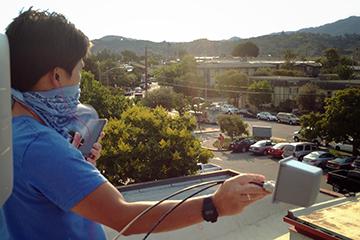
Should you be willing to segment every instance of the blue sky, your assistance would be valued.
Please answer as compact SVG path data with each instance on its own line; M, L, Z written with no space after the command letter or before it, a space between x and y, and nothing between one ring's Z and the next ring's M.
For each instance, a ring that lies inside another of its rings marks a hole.
M100 1L64 0L58 1L4 0L2 4L0 18L0 32L4 32L6 27L22 8L26 9L31 6L37 9L45 9L62 13L91 39L99 38L108 35L120 35L125 37L155 41L190 41L201 38L216 40L227 39L234 36L245 38L263 35L275 32L297 30L302 28L318 26L354 15L360 17L360 0L337 1L331 0L303 0L299 1L283 0L173 0L104 0Z

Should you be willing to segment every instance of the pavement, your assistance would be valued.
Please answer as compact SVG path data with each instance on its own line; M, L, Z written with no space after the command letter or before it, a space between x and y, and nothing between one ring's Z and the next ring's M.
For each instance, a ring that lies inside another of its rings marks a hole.
M226 149L223 149L219 150L219 149L214 147L213 145L214 143L217 139L217 133L220 133L220 128L217 126L210 125L206 125L199 130L195 130L194 133L199 136L200 141L202 146L202 148L207 149L213 151L219 152L230 151ZM211 137L211 133L214 133L213 137L212 135Z

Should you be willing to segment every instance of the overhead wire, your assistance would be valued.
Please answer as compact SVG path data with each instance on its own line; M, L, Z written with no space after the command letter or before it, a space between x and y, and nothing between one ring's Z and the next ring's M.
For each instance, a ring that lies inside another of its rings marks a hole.
M218 185L216 184L221 184L226 180L212 180L214 181L210 181L202 183L201 183L184 188L178 191L163 198L154 204L150 206L144 210L140 213L127 224L113 239L113 240L117 240L122 235L139 219L142 217L151 210L166 200L167 200L177 195L190 190L196 188L203 186L210 185L208 184L213 184Z
M201 192L202 192L208 189L222 183L214 183L214 184L207 186L199 190L185 198L179 202L165 213L160 218L155 224L148 232L143 239L143 240L147 239L150 234L160 225L160 223L164 221L166 217L178 207L182 204L187 200L192 197L193 197Z

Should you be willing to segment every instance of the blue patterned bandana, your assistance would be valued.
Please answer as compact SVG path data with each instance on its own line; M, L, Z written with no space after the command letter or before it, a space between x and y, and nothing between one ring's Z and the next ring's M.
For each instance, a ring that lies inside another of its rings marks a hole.
M54 129L62 135L67 138L69 137L68 130L67 126L76 118L75 113L76 115L77 107L80 103L79 101L80 95L80 85L76 83L76 85L53 89L48 91L37 91L21 92L12 88L12 96L15 100L20 102L35 112L45 123L45 124Z

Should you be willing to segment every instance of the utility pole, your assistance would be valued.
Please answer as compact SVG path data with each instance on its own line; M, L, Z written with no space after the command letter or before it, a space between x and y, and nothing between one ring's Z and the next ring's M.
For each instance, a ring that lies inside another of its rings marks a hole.
M144 75L145 81L145 96L147 95L148 83L148 71L147 67L148 69L147 56L147 46L145 46L145 77Z

